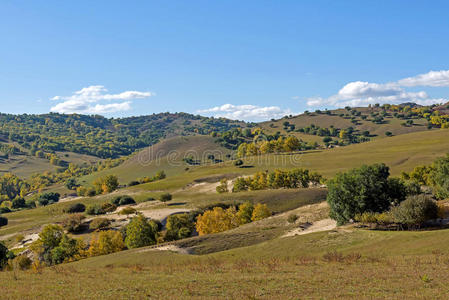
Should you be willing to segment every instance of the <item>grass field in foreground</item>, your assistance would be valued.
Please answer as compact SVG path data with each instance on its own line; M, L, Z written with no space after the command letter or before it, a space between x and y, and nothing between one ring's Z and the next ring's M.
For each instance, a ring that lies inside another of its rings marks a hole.
M241 299L331 299L339 297L354 299L395 299L447 299L449 292L447 277L449 273L449 230L425 232L387 232L356 230L349 232L325 232L289 238L279 238L257 245L201 256L184 255L141 248L44 269L41 273L25 272L1 272L0 277L2 284L2 295L7 298L25 298L44 297L50 299L88 299L126 298L183 299L195 298L208 299L226 298Z

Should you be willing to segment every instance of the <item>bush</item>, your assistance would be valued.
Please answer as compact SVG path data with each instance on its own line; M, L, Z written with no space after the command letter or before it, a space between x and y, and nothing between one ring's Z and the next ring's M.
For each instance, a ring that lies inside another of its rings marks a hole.
M9 213L11 212L11 209L7 207L0 207L0 214Z
M239 220L239 224L246 224L251 222L251 218L253 214L254 208L254 207L250 202L246 202L238 206L237 216Z
M26 270L30 268L32 263L31 259L29 258L25 255L20 255L16 257L13 262L14 266L21 270Z
M87 206L86 210L86 214L91 215L101 215L106 213L106 212L102 207L97 204L95 204Z
M136 203L134 199L132 197L125 195L126 196L122 196L119 202L120 207L122 205L136 204L134 203Z
M228 188L228 180L226 179L222 179L220 182L220 183L216 188L217 193L227 193L229 191Z
M145 199L144 202L149 201L153 201L157 200L153 197L149 197Z
M125 233L126 231L125 245L129 248L136 248L155 244L157 240L157 231L158 227L156 223L152 221L147 221L144 216L139 215L131 219L130 223L126 226Z
M172 200L172 195L169 193L165 193L161 195L159 199L162 202L166 202Z
M288 222L291 223L295 223L297 221L298 217L296 214L290 214L287 219Z
M123 215L127 215L134 214L138 211L137 210L131 207L126 207L121 210L120 210L118 214Z
M108 228L111 222L109 219L105 218L95 218L97 219L92 220L90 224L89 223L89 228L92 230L102 230Z
M136 203L134 199L132 197L125 195L121 196L117 196L112 199L111 203L117 206L125 205L134 204Z
M62 223L62 227L69 232L74 233L76 233L82 231L83 227L83 219L86 217L83 215L78 213L78 214L69 215L66 219L64 219Z
M27 200L26 203L26 207L29 208L35 208L36 206L36 204L34 200Z
M75 178L69 178L65 183L66 188L70 190L76 190L79 185L78 186L77 182Z
M234 165L237 166L242 166L244 164L243 160L239 159L235 161L234 160Z
M17 209L21 208L25 208L26 206L26 202L24 198L15 198L12 202L12 208Z
M449 155L445 156L447 157L440 158L435 161L433 165L433 170L431 175L435 196L439 199L449 198Z
M5 226L8 224L8 219L5 217L1 217L0 215L0 227Z
M346 223L352 219L357 214L362 214L365 212L382 212L388 210L392 203L398 203L404 200L406 195L405 187L398 179L389 179L389 168L383 164L375 164L369 166L365 165L360 168L353 169L345 173L339 173L332 179L327 182L328 190L327 201L330 207L330 217L337 221L339 225Z
M128 186L133 186L138 185L141 183L138 181L132 181L128 183Z
M63 210L63 212L68 213L80 213L85 211L86 210L86 206L84 204L80 203L76 203L69 205L69 207Z
M99 178L96 179L93 183L95 190L97 194L108 193L112 192L113 191L117 188L119 184L117 176L113 175L107 175L107 176Z
M437 218L438 214L438 207L435 201L424 195L418 195L409 197L398 206L392 209L392 214L395 222L405 225L409 228L418 228L423 225L426 221Z
M117 206L111 203L107 203L107 202L102 204L101 209L102 209L106 212L114 212L116 210Z
M47 193L46 193L39 195L38 200L39 205L44 206L55 203L59 201L60 195L59 193L49 192Z

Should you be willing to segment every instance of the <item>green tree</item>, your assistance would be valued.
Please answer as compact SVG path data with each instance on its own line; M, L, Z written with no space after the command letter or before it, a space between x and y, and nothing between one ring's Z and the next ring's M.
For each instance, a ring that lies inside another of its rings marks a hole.
M389 168L384 164L375 164L369 166L365 165L360 168L353 169L345 173L339 173L332 179L327 182L328 190L327 201L330 206L330 217L336 220L339 225L343 224L354 218L355 214L361 214L365 212L382 212L389 209L391 204L400 202L405 199L406 191L405 187L399 182L395 180L389 180Z
M166 226L167 230L165 236L165 240L169 241L172 240L176 240L188 237L192 235L194 228L194 224L191 220L188 214L175 214L167 217L167 221Z
M254 207L250 202L246 202L238 206L237 216L240 224L246 224L251 222L252 214L253 216Z
M155 244L157 240L157 225L152 221L147 221L145 217L141 215L139 215L131 219L130 223L126 227L126 232L125 245L129 248L136 248Z
M424 195L418 195L409 197L398 206L393 208L392 211L393 217L395 222L406 225L407 227L412 228L419 227L424 224L428 220L437 218L438 212L438 207L435 201Z
M434 162L432 166L431 179L433 186L435 196L440 199L449 198L449 154L445 157L439 158Z

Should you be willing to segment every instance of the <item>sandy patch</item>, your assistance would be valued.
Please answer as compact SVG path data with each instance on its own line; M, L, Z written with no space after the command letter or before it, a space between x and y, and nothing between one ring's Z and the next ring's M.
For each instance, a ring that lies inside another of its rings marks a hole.
M329 218L321 220L320 220L313 223L309 223L308 225L304 225L298 228L296 228L288 232L284 235L281 237L288 237L292 236L308 234L316 232L326 231L331 230L336 228L336 221Z

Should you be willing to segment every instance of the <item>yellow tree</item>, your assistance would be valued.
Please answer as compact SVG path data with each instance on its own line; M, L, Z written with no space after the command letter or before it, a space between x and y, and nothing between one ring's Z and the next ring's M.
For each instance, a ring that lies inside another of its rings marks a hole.
M88 250L88 255L91 256L105 255L123 250L125 247L122 234L118 231L112 230L104 231L97 234L93 237Z
M256 221L261 220L270 216L271 216L271 213L266 204L263 204L259 203L255 205L254 208L251 219L252 221Z
M231 207L226 210L220 207L216 207L212 210L209 210L205 212L197 217L196 228L197 232L201 235L222 232L239 226L239 219L235 207Z

